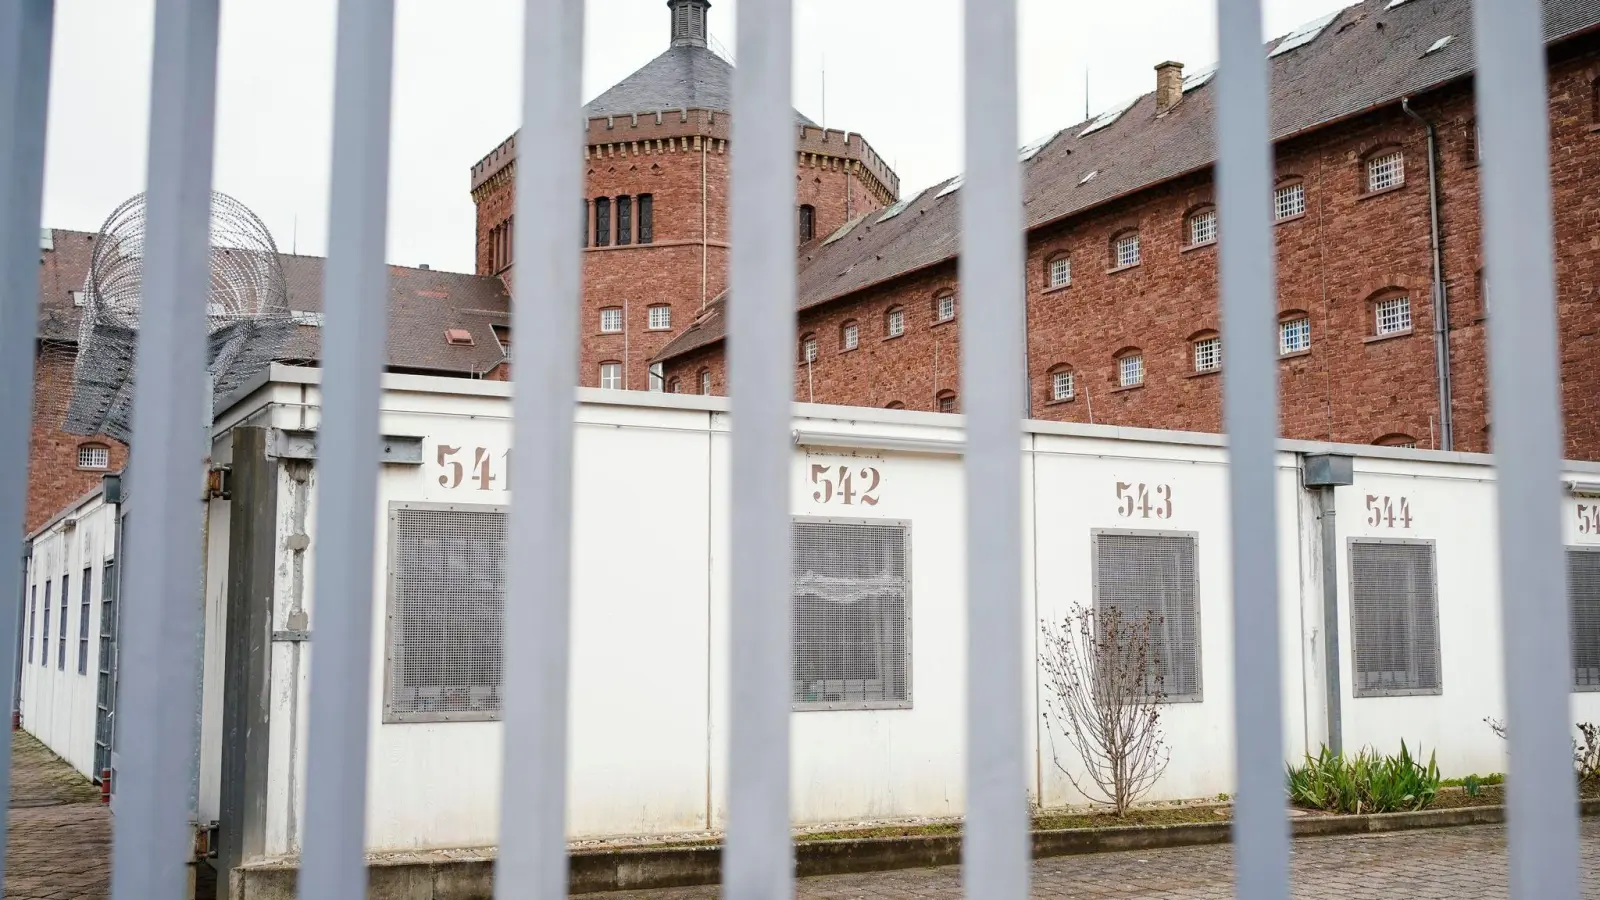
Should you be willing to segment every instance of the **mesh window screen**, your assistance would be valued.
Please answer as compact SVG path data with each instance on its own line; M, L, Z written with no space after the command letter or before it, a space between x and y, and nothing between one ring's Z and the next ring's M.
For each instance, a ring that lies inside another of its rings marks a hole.
M911 706L909 656L910 572L910 536L908 523L895 521L846 521L797 518L794 522L793 543L794 606L793 615L794 667L793 700L798 707L840 708L905 707Z
M1600 548L1570 548L1567 553L1569 590L1571 598L1571 620L1573 663L1573 685L1576 690L1600 691Z
M1351 541L1351 601L1354 695L1358 697L1442 692L1434 548L1431 542L1399 542Z
M1151 533L1097 532L1094 536L1095 610L1115 608L1123 622L1140 622L1151 612L1160 619L1151 629L1151 659L1162 677L1162 688L1170 701L1196 701L1201 700L1200 637L1196 563L1197 538L1190 533Z
M505 588L504 557L507 515L502 508L396 504L391 510L386 721L430 721L498 718L502 675L502 617Z

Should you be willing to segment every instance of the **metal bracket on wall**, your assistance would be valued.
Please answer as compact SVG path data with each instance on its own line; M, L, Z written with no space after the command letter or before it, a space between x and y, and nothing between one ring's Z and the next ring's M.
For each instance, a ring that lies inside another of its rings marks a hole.
M274 429L269 432L266 454L268 458L311 460L316 459L316 432L308 430L294 430Z
M308 642L311 638L310 630L275 630L272 634L272 642Z
M419 465L423 464L422 444L423 438L419 436L399 435L384 435L381 457L382 464L401 465Z

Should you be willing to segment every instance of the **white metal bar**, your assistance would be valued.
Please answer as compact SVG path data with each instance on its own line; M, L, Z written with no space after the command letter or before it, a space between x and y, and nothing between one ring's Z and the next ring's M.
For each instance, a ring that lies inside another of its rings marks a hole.
M581 68L584 15L583 0L528 0L525 11L523 121L516 175L517 223L513 312L516 357L513 364L513 481L521 502L512 503L509 523L507 600L504 613L503 680L504 759L495 893L501 899L562 900L568 895L565 828L569 671L573 441L581 296L581 242L571 234L570 217L547 215L549 209L571 209L571 198L582 196Z
M200 619L202 508L198 498L208 452L205 423L206 307L210 281L209 230L214 132L218 0L158 0L155 11L145 250L136 373L130 491L138 526L128 531L120 656L118 809L114 839L112 896L121 900L180 896L193 841L187 833L189 770L196 725L190 702L197 674L195 633Z
M24 522L27 497L37 318L40 222L53 9L53 0L23 0L0 5L0 461L0 527L19 534ZM3 593L22 589L24 564L18 554L0 554L0 621L0 683L8 700L15 696L20 649L19 634L21 607L12 612L11 601L23 602L21 593ZM11 749L9 740L0 745L0 784L9 784ZM5 860L5 835L0 833L0 868Z
M1571 685L1568 594L1559 516L1562 436L1556 329L1553 227L1549 181L1549 106L1541 4L1530 0L1478 0L1474 5L1477 75L1474 80L1482 145L1481 187L1487 292L1507 307L1489 323L1489 361L1498 483L1497 494L1510 760L1508 808L1510 895L1519 900L1574 900L1578 895L1578 833L1570 743L1569 697Z
M965 7L965 178L961 193L962 249L960 258L963 409L967 426L965 473L967 532L967 802L962 871L966 897L999 900L1023 900L1028 894L1030 854L1025 743L1022 581L1021 433L1024 402L1023 346L1024 251L1021 176L1016 147L1018 128L1017 3L1013 0L966 0Z
M338 10L328 258L326 267L321 426L318 438L319 496L316 529L319 541L313 607L305 829L299 891L305 898L357 898L366 896L365 835L375 539L381 434L379 425L380 383L386 359L388 272L385 264L394 14L392 0L341 0Z
M1278 604L1275 445L1278 423L1276 342L1275 245L1270 217L1274 164L1268 129L1268 68L1263 50L1260 0L1217 0L1220 66L1217 78L1218 198L1222 229L1219 252L1222 319L1229 360L1223 375L1225 425L1228 433L1234 661L1235 750L1238 785L1233 824L1237 897L1253 900L1280 900L1288 897L1289 836L1284 800Z
M731 900L790 900L794 893L789 813L792 566L789 509L795 313L797 224L794 171L797 134L791 109L792 0L743 0L737 15L737 58L733 94L730 225L733 241L730 278L731 525L730 714L727 839L723 858L725 895Z

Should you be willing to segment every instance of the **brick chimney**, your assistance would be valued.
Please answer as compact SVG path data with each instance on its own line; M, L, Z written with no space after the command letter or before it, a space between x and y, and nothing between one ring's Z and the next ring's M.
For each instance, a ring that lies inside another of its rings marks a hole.
M668 0L671 17L671 47L686 46L707 47L708 26L707 15L711 0Z
M1174 61L1165 61L1156 65L1157 81L1155 96L1158 115L1164 114L1180 103L1183 97L1183 63Z

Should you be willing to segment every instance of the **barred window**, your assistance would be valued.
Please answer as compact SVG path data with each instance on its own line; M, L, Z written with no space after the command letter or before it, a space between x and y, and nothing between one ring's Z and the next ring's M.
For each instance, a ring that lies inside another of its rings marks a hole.
M1118 268L1128 267L1139 264L1141 260L1141 252L1140 237L1138 231L1132 231L1121 235L1115 239L1113 246L1113 267Z
M1351 539L1350 546L1351 593L1350 598L1355 697L1442 693L1434 546L1432 541L1405 539Z
M936 322L942 322L954 320L956 312L956 299L954 294L946 293L935 298L935 316Z
M900 307L895 307L888 311L886 317L886 331L888 337L898 337L904 333L904 310Z
M1305 187L1303 182L1296 182L1277 187L1274 192L1274 215L1276 220L1282 220L1304 214L1306 208L1305 197Z
M841 331L841 345L843 350L848 351L857 349L859 345L859 328L856 322L852 321L844 324Z
M502 507L449 504L395 503L390 505L389 532L388 635L384 722L480 720L499 718L502 675L502 622L505 587L504 558L507 515Z
M1120 387L1132 387L1143 383L1145 375L1144 363L1142 353L1135 351L1124 355L1118 358L1118 378Z
M802 244L813 240L815 233L815 208L810 205L800 205L799 210L799 239Z
M1072 400L1075 396L1074 373L1068 369L1051 373L1051 399L1058 401Z
M814 363L818 359L819 353L819 346L815 336L811 334L807 334L801 338L801 348L800 361L804 364Z
M1093 592L1096 614L1103 615L1112 608L1123 622L1143 622L1148 614L1156 617L1150 632L1151 679L1160 678L1160 689L1169 701L1198 701L1202 699L1196 534L1189 532L1142 532L1119 530L1095 530L1092 535L1094 555Z
M637 197L638 211L638 244L653 244L653 194L642 194Z
M710 370L702 368L699 372L698 378L701 395L710 395L712 392L712 382Z
M629 245L632 241L632 198L626 195L616 197L617 230L616 235L616 244L621 245Z
M1412 318L1409 297L1400 296L1379 300L1374 304L1375 322L1375 334L1382 335L1401 333L1412 330Z
M610 205L611 201L607 198L602 197L595 200L595 246L600 247L610 246L611 241L611 230Z
M77 450L77 465L81 469L103 470L109 468L110 451L108 445L92 442L80 445Z
M1373 157L1366 162L1368 192L1373 192L1398 186L1404 183L1404 157L1401 151L1396 150Z
M667 330L671 328L671 307L666 305L655 305L648 308L648 327L652 330Z
M1581 691L1600 691L1600 547L1569 547L1567 553L1569 587L1571 606L1571 634L1573 658L1573 689Z
M944 391L937 394L936 401L938 411L942 413L957 413L959 410L957 395L951 391Z
M1310 349L1310 324L1309 317L1293 317L1280 322L1280 355L1301 352Z
M615 333L623 331L623 312L621 308L605 308L600 311L600 319L601 331L605 333Z
M793 523L793 562L794 596L793 618L794 664L793 702L796 709L910 708L910 524L900 520L854 520L796 517Z
M1050 288L1057 288L1071 285L1071 258L1064 255L1051 260L1048 267L1048 284Z
M1212 336L1195 340L1193 344L1194 370L1198 373L1217 371L1221 368L1222 352L1220 336Z
M1217 238L1217 210L1209 208L1198 212L1188 218L1188 236L1190 246L1196 246L1213 243Z

